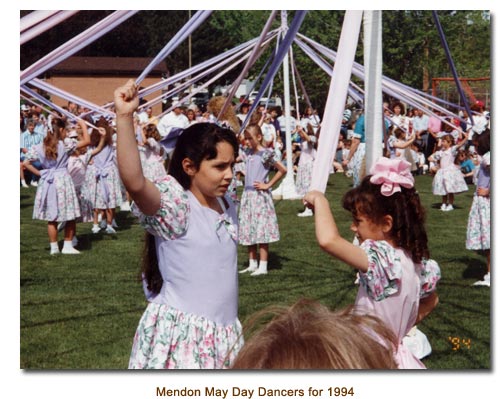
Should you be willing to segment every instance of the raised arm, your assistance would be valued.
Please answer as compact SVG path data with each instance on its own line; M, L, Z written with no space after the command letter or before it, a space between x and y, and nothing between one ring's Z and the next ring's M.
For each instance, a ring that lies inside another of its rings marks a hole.
M114 95L116 114L117 138L117 160L120 176L126 189L141 211L147 215L154 215L160 207L160 193L157 187L150 181L144 177L136 141L133 119L133 114L137 107L139 101L137 93L137 88L133 80L129 80L125 85L115 90Z
M91 151L91 155L92 157L101 152L104 147L106 131L104 128L100 127L99 129L98 127L99 134L101 135L100 140L96 148Z
M78 123L81 128L82 132L82 139L77 142L76 148L79 148L87 146L90 144L90 136L88 133L87 125L83 119L78 119Z
M345 263L358 270L365 272L368 270L368 258L365 252L360 247L356 246L342 237L338 230L327 199L320 191L311 191L303 198L306 205L314 210L316 238L321 249Z

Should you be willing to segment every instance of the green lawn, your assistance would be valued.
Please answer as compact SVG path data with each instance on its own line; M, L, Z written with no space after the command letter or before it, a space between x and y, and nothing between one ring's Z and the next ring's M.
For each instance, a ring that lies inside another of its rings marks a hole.
M117 212L118 233L114 236L90 234L91 224L79 224L77 233L82 254L77 256L50 256L45 222L31 220L35 188L21 189L20 199L21 319L20 367L26 369L126 369L134 332L146 304L138 277L143 231L129 212ZM440 264L443 276L438 288L441 303L420 326L432 344L433 353L423 361L430 369L491 369L490 348L490 317L491 301L490 288L472 286L485 272L485 257L465 249L466 224L474 187L466 193L456 196L456 211L444 212L439 211L440 198L431 194L432 177L419 175L416 184L428 213L427 225L432 257ZM240 275L239 311L242 322L253 312L271 304L290 304L300 297L315 298L334 309L353 303L358 287L353 284L355 274L352 269L322 252L315 241L313 218L297 218L296 213L302 210L301 201L275 201L281 233L281 241L270 245L269 275L258 277ZM350 239L350 217L340 206L341 195L349 188L350 180L341 175L332 175L326 191L342 234ZM245 247L239 246L239 269L246 267L247 256ZM457 337L463 344L455 351L449 337ZM470 350L463 342L470 342Z

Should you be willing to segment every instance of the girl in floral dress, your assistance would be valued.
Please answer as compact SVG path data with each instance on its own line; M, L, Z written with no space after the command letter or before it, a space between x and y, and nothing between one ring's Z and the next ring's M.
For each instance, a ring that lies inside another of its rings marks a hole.
M76 226L75 220L80 216L79 202L72 179L67 169L69 157L76 149L88 145L90 141L86 126L83 121L79 121L82 131L82 140L76 141L66 137L67 131L65 122L59 118L52 118L52 128L47 134L42 143L33 147L26 155L24 166L31 172L41 178L37 189L33 213L33 219L46 220L48 224L48 232L51 255L58 254L59 250L57 239L57 224L65 221L64 234L64 242L62 254L80 254L73 246L72 241L75 234ZM30 164L38 159L44 168L39 171Z
M87 169L85 185L85 194L92 205L94 209L94 224L91 231L95 234L99 232L98 218L99 212L104 211L106 222L106 233L111 234L117 233L112 226L115 215L115 208L121 205L123 197L122 188L120 178L116 164L116 159L115 150L113 144L113 129L106 120L105 118L101 118L96 125L99 128L104 128L106 131L104 148L97 154L93 158L92 166ZM101 136L98 131L93 131L91 137L91 147L96 148L100 140Z
M466 245L466 248L470 250L485 251L487 259L487 272L483 279L473 284L478 285L490 286L490 189L490 130L486 129L482 134L473 136L473 140L475 144L477 153L481 156L481 160L476 181L476 189L469 214Z
M186 128L179 137L170 161L168 175L162 181L152 182L143 175L132 122L133 114L138 105L137 87L132 80L115 91L118 139L117 150L118 167L124 184L134 201L133 210L147 231L143 265L143 286L149 303L137 327L128 368L142 368L215 369L228 368L243 344L242 328L237 316L238 294L237 251L237 215L235 206L226 192L233 175L232 169L238 150L236 136L229 130L210 123L198 123Z
M278 241L280 238L277 218L272 198L271 189L275 183L279 181L286 172L285 166L280 162L275 160L274 151L269 148L264 148L262 131L257 124L251 124L246 129L244 134L247 145L252 151L246 158L245 183L240 205L239 218L240 227L239 232L239 243L248 247L249 259L249 266L239 273L250 272L252 276L267 274L269 243ZM278 170L269 182L268 176L272 167ZM257 261L257 249L259 249L260 262Z
M382 158L372 167L371 175L365 177L359 186L346 193L343 200L343 207L352 213L353 221L351 228L361 243L358 247L340 236L327 199L320 191L310 191L304 198L306 204L314 209L317 239L321 248L333 256L348 264L359 272L360 285L355 304L357 310L362 313L372 314L382 319L398 338L399 345L394 348L394 355L399 368L426 368L421 362L402 342L407 333L437 306L438 299L435 290L437 282L440 278L440 269L436 262L430 259L424 222L424 210L414 186L414 180L410 170L410 164L405 161Z
M467 138L463 136L462 140L457 143L457 145L453 145L455 139L450 135L446 134L441 139L441 150L437 151L429 157L429 162L435 162L439 161L440 166L434 177L432 185L434 195L442 195L442 204L440 209L443 211L453 211L454 195L457 193L468 191L468 187L458 165L455 164L455 160L458 150L465 142Z
M161 136L154 124L148 124L142 128L142 138L143 146L139 149L144 151L143 157L141 162L145 177L152 181L163 180L167 175L164 164L165 160L165 151L160 144Z

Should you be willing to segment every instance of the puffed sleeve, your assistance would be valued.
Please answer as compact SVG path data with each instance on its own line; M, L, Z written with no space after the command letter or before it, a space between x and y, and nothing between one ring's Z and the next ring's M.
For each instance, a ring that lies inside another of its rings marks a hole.
M265 151L262 155L262 162L263 164L266 168L267 169L271 168L276 163L275 152L270 150L265 150Z
M63 142L65 152L69 154L73 153L76 150L77 142L69 138L65 138Z
M25 160L31 161L35 161L40 159L40 152L43 151L43 147L39 144L40 145L35 145L31 147L25 155Z
M171 176L167 176L166 178L155 183L161 194L160 203L160 207L156 214L151 216L144 215L134 203L132 207L132 212L138 217L141 224L148 232L154 235L168 240L172 240L177 238L186 232L188 225L188 217L190 209L188 197L186 192L182 186Z
M436 261L429 259L423 259L421 263L416 266L419 272L419 277L421 285L420 296L422 298L427 296L436 290L437 284L441 277L440 267Z
M360 281L369 296L376 301L380 301L399 292L402 273L402 268L399 257L396 257L396 253L393 247L385 241L366 240L360 245L367 255L368 259L368 270L365 272L359 272Z

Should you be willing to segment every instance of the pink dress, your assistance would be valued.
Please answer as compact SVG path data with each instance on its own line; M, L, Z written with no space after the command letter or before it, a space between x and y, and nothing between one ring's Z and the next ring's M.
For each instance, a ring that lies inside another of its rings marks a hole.
M401 248L394 248L384 241L365 240L360 246L366 253L369 260L369 265L366 273L360 272L360 286L355 304L358 311L374 315L378 317L391 329L398 339L399 344L395 352L395 358L400 369L421 369L425 368L422 362L417 358L402 344L402 340L414 325L417 317L420 299L433 292L440 278L440 270L438 264L432 260L426 260L419 264L415 264L407 254Z

